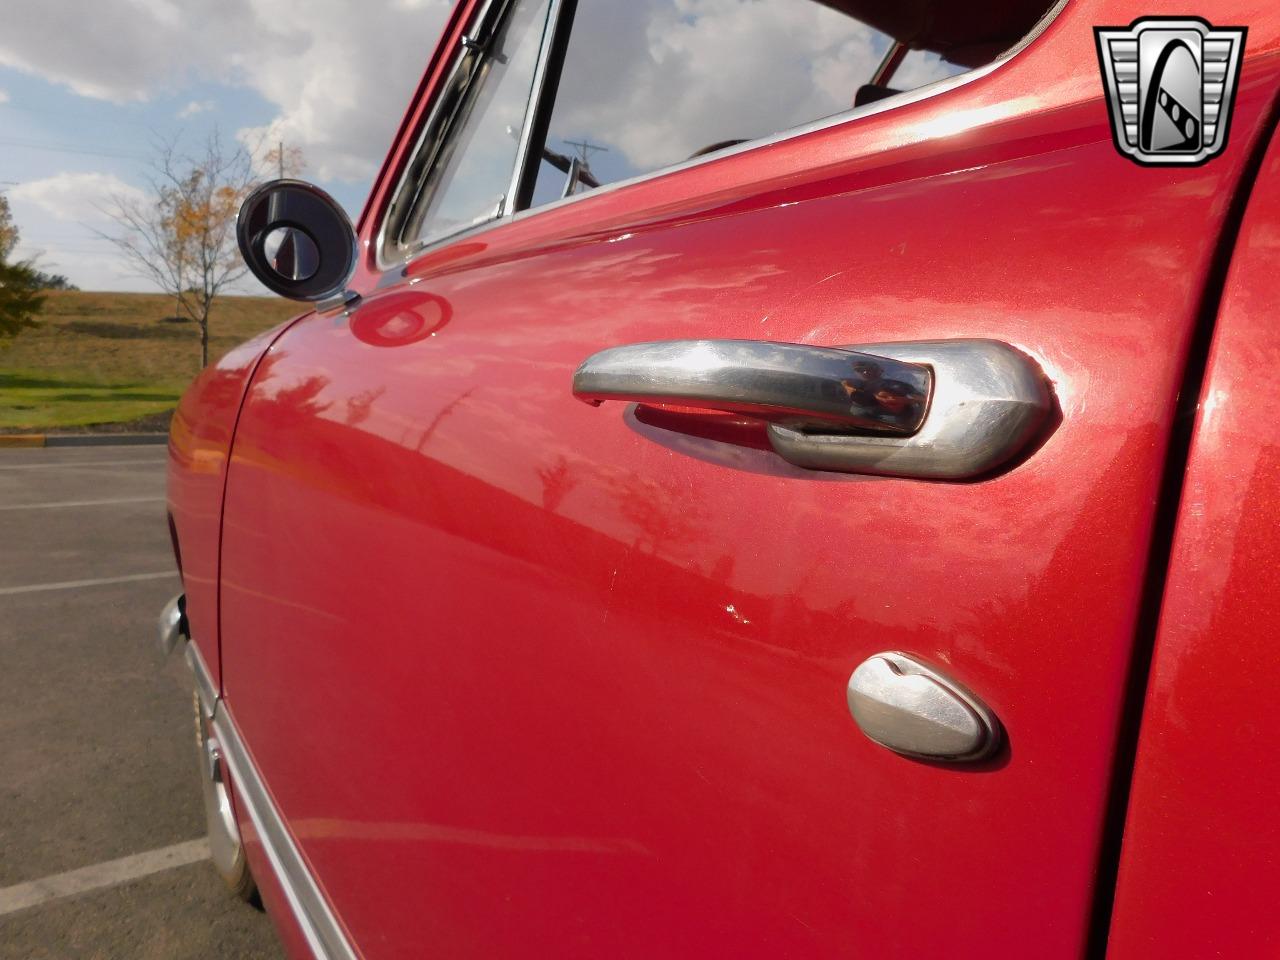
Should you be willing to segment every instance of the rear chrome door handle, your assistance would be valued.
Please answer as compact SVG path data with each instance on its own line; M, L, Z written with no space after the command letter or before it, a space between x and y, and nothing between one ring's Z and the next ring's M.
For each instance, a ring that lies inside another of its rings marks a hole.
M590 356L573 374L574 396L596 405L607 399L676 405L745 413L766 420L770 445L783 459L809 469L931 479L972 479L1011 463L1042 431L1054 406L1047 380L1034 360L1007 344L985 338L874 344L835 348L759 341L719 340L658 341L611 348Z
M607 399L671 404L744 413L797 428L811 426L846 432L854 430L908 436L919 429L923 421L933 378L928 367L846 349L750 340L676 340L633 344L604 350L588 358L574 374L573 391L577 397L595 405Z

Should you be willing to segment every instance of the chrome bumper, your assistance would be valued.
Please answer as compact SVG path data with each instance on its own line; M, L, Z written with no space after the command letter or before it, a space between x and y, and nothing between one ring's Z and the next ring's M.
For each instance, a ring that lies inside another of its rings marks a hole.
M158 641L161 652L166 656L173 653L181 641L190 639L190 633L185 614L185 595L179 594L166 603L159 618L158 629Z
M210 674L196 645L190 642L191 633L185 610L185 594L180 594L167 602L162 610L158 624L158 641L161 652L167 657L181 647L184 651L184 657L194 676L202 710L207 719L212 719L217 706L218 696Z

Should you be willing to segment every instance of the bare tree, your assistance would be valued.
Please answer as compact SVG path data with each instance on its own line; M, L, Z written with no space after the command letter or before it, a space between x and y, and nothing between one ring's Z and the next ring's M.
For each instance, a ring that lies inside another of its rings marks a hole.
M247 272L236 247L235 220L238 208L254 182L252 158L242 146L228 147L215 129L206 141L201 153L194 155L181 154L173 141L159 144L149 177L150 192L144 199L120 195L113 196L105 212L116 222L120 232L99 234L114 244L136 271L174 298L180 311L199 325L202 367L208 365L209 315L216 298Z

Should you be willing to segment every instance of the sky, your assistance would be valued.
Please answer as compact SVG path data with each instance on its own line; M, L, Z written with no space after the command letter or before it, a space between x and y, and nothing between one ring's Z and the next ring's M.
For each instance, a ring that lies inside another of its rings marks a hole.
M115 197L143 198L158 142L173 141L195 153L213 130L262 152L281 140L306 160L302 176L329 190L355 219L449 13L452 0L7 0L4 27L0 29L0 181L22 236L17 253L86 290L154 289L96 231L113 231L105 211ZM846 108L888 46L888 38L816 4L798 0L589 0L580 8L575 47L581 52L580 78L564 85L586 92L580 102L565 101L553 114L552 135L611 145L591 161L608 180L681 160L694 150L721 139L759 136ZM930 54L910 57L894 86L910 88L956 71ZM580 76L572 42L567 78ZM262 292L248 277L236 292Z
M301 149L306 165L302 175L330 191L356 217L439 35L451 3L444 0L9 0L0 39L0 182L21 233L20 257L36 257L42 270L64 274L84 290L153 290L93 231L113 229L102 211L113 195L140 195L147 186L147 164L158 141L173 139L195 151L216 126L223 137L253 144L278 142ZM249 279L241 292L257 292Z

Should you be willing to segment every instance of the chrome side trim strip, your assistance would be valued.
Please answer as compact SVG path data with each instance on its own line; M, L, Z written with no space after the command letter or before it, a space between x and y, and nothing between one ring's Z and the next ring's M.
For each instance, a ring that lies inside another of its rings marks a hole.
M211 723L236 786L236 795L254 828L297 922L317 960L357 960L357 956L276 809L265 786L251 760L225 702L219 702Z
M209 721L214 717L219 697L210 672L205 664L197 646L193 641L188 640L185 649L185 659L194 676L202 713Z
M193 673L202 712L210 724L222 758L229 770L237 789L236 796L254 828L296 921L317 960L357 960L357 955L311 874L299 850L291 837L250 757L226 704L219 696L211 675L195 643L187 641L185 658Z

